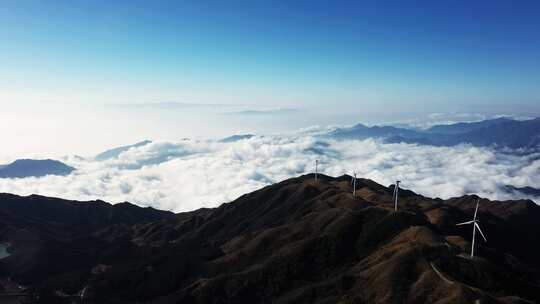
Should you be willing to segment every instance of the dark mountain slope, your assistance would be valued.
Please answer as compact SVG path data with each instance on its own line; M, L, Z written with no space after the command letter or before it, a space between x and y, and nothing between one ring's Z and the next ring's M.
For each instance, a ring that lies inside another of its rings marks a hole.
M40 177L48 175L68 175L76 169L59 161L49 159L43 160L20 159L15 161L10 164L0 166L0 178L15 178L36 177Z
M151 222L172 217L173 213L147 208L143 208L127 203L112 205L101 201L85 202L78 202L39 196L35 195L24 197L8 194L0 194L0 241L11 243L10 250L12 254L13 262L6 264L6 268L11 269L21 276L37 277L50 275L40 269L53 263L65 264L67 268L71 267L70 261L76 260L75 256L80 253L73 252L79 250L76 240L80 238L84 239L94 232L117 225L133 225L146 222Z
M393 211L392 189L364 179L357 181L357 198L351 196L350 176L334 178L320 175L317 183L311 175L287 180L243 196L216 209L203 209L152 222L114 225L64 242L43 245L40 254L47 251L48 264L38 258L19 264L25 248L0 262L0 276L10 276L36 288L47 303L63 303L57 292L76 294L84 289L88 291L85 303L419 303L518 303L539 302L540 273L536 258L540 253L540 235L533 233L517 236L513 233L540 231L538 222L539 208L530 201L492 202L482 199L479 217L489 242L477 241L478 257L473 260L467 258L470 247L470 229L454 226L458 222L471 219L476 196L467 196L450 200L430 199L406 190L401 190L399 210Z
M143 208L127 203L122 203L113 205L101 201L79 202L34 195L26 197L0 193L0 213L1 225L6 229L19 229L32 230L39 238L56 239L70 238L99 230L117 224L131 225L144 222L150 222L174 216L172 213L151 208Z

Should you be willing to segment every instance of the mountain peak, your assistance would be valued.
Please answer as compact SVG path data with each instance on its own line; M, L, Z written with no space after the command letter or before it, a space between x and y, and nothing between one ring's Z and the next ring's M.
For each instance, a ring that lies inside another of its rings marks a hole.
M40 177L48 175L68 175L76 169L57 160L47 159L40 160L30 159L19 159L7 165L0 166L0 178L15 178L36 177Z

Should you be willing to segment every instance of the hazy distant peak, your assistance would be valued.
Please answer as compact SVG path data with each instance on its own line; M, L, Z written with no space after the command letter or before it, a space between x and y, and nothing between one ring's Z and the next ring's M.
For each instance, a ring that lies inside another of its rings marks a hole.
M463 122L451 124L444 125L437 125L430 127L425 131L433 133L450 134L454 134L463 133L480 129L492 126L501 123L515 121L515 120L505 117L500 118L484 120L476 122Z
M239 135L234 135L224 138L218 141L224 143L235 142L240 140L249 139L255 136L256 135L250 134L237 134Z
M132 148L137 148L149 144L153 142L149 140L145 140L140 142L130 145L123 146L107 150L95 156L95 160L102 161L118 157L120 154Z
M76 169L57 160L47 159L42 160L24 159L19 159L9 164L0 166L0 178L15 178L36 177L40 177L48 175L68 175Z

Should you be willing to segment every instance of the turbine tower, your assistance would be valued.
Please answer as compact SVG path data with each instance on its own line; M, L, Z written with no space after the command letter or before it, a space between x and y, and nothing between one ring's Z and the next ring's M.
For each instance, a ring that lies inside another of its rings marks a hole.
M84 287L80 293L80 303L83 303L85 299L85 297L88 287L88 285Z
M394 207L395 211L397 211L398 201L399 184L402 182L398 180L395 184L393 196L394 203Z
M353 198L357 197L356 196L356 177L357 173L355 172L354 171L354 176L352 181L353 185Z
M319 160L317 160L319 159L315 160L315 181L317 181L318 170L318 166Z
M463 225L472 224L473 226L472 237L471 256L470 254L471 259L474 258L475 239L476 229L487 243L487 240L482 231L478 223L480 222L476 219L477 217L477 213L479 205L479 199L477 199L477 202L473 220L461 223L456 224L456 226Z

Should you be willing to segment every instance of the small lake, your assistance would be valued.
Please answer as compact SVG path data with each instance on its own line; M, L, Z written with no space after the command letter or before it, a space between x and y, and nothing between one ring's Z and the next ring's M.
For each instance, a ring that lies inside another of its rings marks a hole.
M0 259L6 258L7 257L11 255L7 252L7 250L8 246L9 248L9 243L0 243Z

